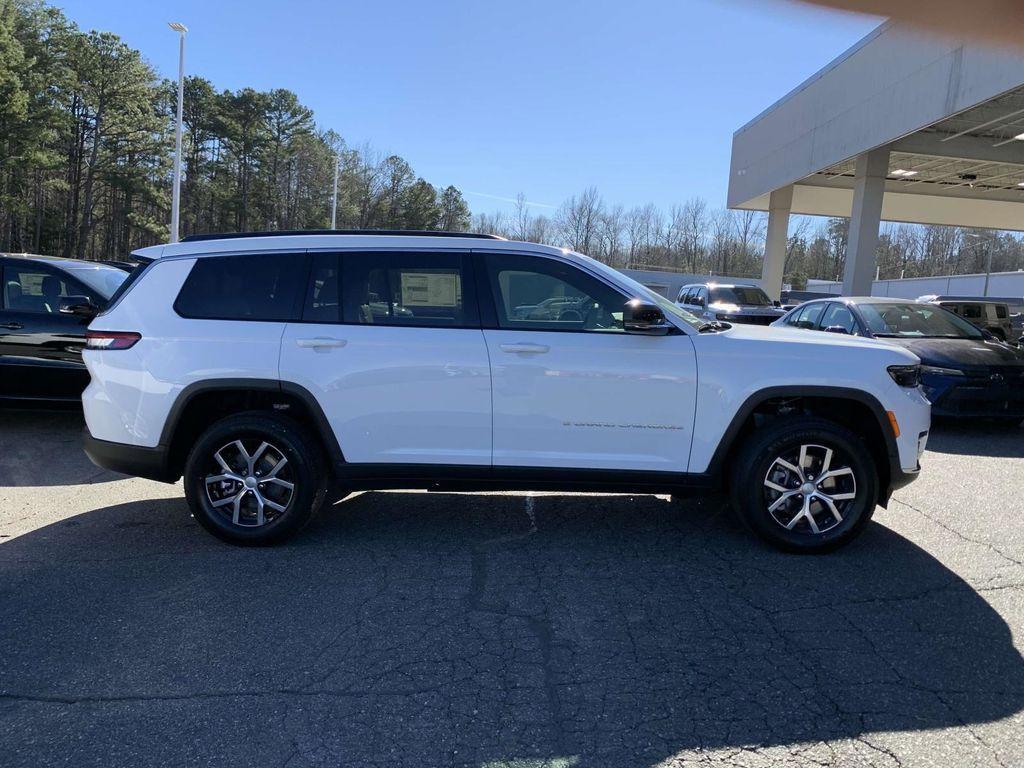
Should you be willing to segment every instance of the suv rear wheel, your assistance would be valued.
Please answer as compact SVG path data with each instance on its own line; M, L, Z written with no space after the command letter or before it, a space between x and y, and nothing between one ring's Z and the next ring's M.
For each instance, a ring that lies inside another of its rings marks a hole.
M256 545L276 543L294 534L308 522L323 502L327 484L320 454L301 426L285 418L265 413L244 413L221 419L201 435L188 456L184 476L186 498L193 515L202 526L218 537L235 544Z
M795 552L825 552L846 544L860 533L869 521L876 506L878 482L875 464L866 446L853 432L838 424L820 418L802 417L798 419L786 419L753 433L737 458L731 481L730 493L733 506L742 520L760 536L776 547Z

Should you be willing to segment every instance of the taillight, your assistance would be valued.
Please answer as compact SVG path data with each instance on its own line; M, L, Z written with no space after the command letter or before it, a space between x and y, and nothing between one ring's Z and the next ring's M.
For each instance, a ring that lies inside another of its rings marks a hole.
M100 350L119 350L131 348L135 343L141 339L141 334L136 332L104 331L86 331L86 348Z

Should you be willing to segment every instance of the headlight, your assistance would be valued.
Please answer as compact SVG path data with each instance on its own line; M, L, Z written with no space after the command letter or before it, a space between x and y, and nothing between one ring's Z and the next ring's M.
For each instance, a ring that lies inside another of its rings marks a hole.
M965 375L963 371L955 369L931 366L921 366L920 370L922 374L929 374L943 376L957 376L961 377Z
M889 374L896 383L900 386L910 388L916 388L920 383L921 366L917 365L894 365L887 368Z

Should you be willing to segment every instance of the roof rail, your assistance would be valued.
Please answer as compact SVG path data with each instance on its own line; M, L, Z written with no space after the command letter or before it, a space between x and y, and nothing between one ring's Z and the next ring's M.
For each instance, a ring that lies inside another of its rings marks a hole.
M460 232L421 230L342 229L314 229L310 230L296 230L220 233L190 234L182 238L180 242L194 242L225 239L238 239L283 236L310 235L366 235L389 236L442 237L502 240L506 239L496 235Z

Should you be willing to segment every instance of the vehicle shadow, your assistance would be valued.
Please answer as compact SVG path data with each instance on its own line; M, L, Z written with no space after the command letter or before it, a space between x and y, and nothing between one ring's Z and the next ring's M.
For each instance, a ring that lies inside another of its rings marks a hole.
M932 424L927 446L927 450L942 453L975 456L1014 458L1024 458L1024 424L1015 428L980 420L976 421L948 420L935 418Z
M85 426L81 409L37 410L0 408L0 432L5 449L0 452L0 487L79 485L116 480L124 476L97 467L90 462L82 448L82 432Z
M219 543L194 525L180 498L124 503L83 514L0 544L0 749L7 765L95 764L496 765L650 766L683 750L815 742L881 731L923 731L1001 719L1024 708L1024 665L1006 624L978 593L929 554L878 523L841 552L818 558L773 552L733 525L714 502L672 503L655 497L459 495L402 493L360 494L329 509L294 541L273 549L244 549Z

